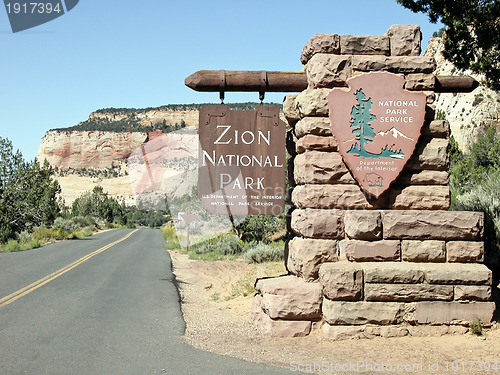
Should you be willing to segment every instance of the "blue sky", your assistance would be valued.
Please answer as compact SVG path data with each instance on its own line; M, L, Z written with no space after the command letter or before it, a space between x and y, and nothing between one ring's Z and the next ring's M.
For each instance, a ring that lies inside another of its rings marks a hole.
M297 1L293 0L242 1L186 0L182 1L160 0L81 0L75 8L63 16L36 28L12 34L5 9L0 10L0 136L12 140L15 149L20 149L26 159L34 158L43 135L49 129L74 125L87 119L90 112L100 108L113 107L148 107L169 104L218 102L218 93L198 93L184 86L184 79L195 71L205 69L299 71L302 66L298 57L304 45L314 33L329 33L363 35L382 35L392 24L419 24L423 33L423 48L440 25L430 24L425 14L415 14L399 5L395 0L356 0L350 1L328 0ZM258 101L258 93L226 93L226 102ZM282 102L284 94L266 94L266 101Z

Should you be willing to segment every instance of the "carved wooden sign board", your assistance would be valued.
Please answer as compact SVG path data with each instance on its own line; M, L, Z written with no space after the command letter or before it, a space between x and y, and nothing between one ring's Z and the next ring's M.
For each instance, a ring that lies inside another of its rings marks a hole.
M353 77L347 80L348 88L335 88L327 96L330 115L331 130L338 143L338 150L347 166L362 189L368 194L377 198L382 194L399 175L414 151L424 122L426 101L426 95L421 92L408 91L403 88L405 80L402 76L386 72L370 72Z
M199 116L199 137L200 141L198 191L204 209L209 213L227 215L277 215L284 211L285 182L285 123L279 119L279 107L258 106L255 110L231 110L227 105L210 105L201 108Z

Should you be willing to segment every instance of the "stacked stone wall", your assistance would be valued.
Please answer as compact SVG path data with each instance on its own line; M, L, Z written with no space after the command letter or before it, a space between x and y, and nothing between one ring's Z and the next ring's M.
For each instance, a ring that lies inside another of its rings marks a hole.
M253 311L254 321L268 334L278 336L306 335L315 327L322 326L324 338L339 339L352 337L397 336L415 333L415 327L424 324L467 325L476 318L490 323L495 305L491 301L492 273L482 263L484 259L483 230L483 213L450 211L448 122L436 119L434 106L435 62L431 57L419 57L421 34L417 25L395 25L384 36L356 36L317 33L304 47L301 57L308 78L309 88L296 95L288 95L284 102L284 112L291 127L287 139L287 149L291 156L288 176L292 188L288 198L293 207L289 215L288 226L291 237L286 246L286 264L290 276L258 280ZM405 76L405 89L423 91L427 95L426 118L415 152L389 190L375 200L361 190L337 150L337 143L331 131L326 96L333 87L345 86L348 78L367 71L388 71Z

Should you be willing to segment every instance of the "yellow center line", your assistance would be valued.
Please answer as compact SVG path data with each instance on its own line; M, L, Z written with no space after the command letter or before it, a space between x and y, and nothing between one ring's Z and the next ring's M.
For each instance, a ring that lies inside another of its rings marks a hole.
M107 245L87 255L64 267L52 273L17 291L7 296L0 299L0 308L7 305L28 294L53 280L62 275L81 264L93 257L99 254L117 244L127 239L139 229L136 229L128 234L122 238Z

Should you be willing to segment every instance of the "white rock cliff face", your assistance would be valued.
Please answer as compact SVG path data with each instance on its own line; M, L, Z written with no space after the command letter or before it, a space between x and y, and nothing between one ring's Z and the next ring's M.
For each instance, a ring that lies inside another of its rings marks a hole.
M500 93L489 89L483 85L481 85L470 93L442 93L436 95L436 109L445 113L446 117L450 124L451 133L462 150L467 150L470 145L476 140L479 133L483 130L493 125L499 126L500 122ZM471 76L480 82L484 79L482 77L469 71L460 71L450 62L444 59L442 53L444 46L441 38L432 38L424 54L426 56L433 56L438 64L434 74L439 75L466 75Z
M164 134L159 131L149 132L114 132L108 131L54 130L48 131L42 139L36 158L42 163L45 159L57 170L57 180L61 186L62 196L66 205L71 205L74 200L83 193L91 190L96 186L100 186L111 195L130 204L136 204L138 195L144 194L149 187L143 184L153 172L156 190L164 188L162 179L174 180L180 178L178 186L185 180L192 180L192 178L183 178L176 160L185 160L197 157L197 139L195 130L198 123L198 110L177 111L169 110L153 110L134 114L140 124L147 126L165 121L168 124L185 122L186 126L184 134L172 133ZM121 114L94 112L88 118L115 121L127 118ZM147 164L148 171L140 170ZM138 156L141 160L133 162ZM182 195L182 190L175 193Z
M119 165L128 158L131 153L142 145L147 140L148 134L140 132L115 132L93 131L61 131L53 130L47 132L42 139L36 158L40 161L47 159L50 164L59 170L76 169L103 169L112 167L114 165Z

